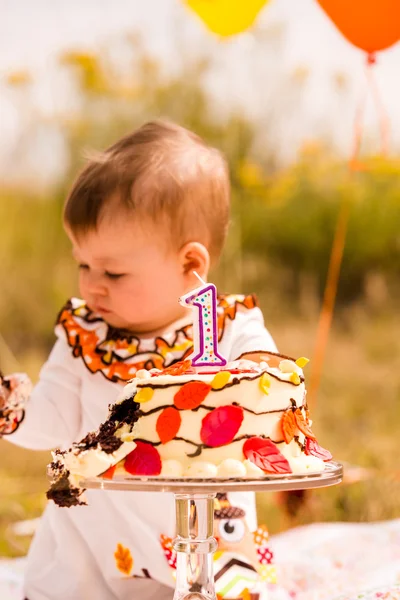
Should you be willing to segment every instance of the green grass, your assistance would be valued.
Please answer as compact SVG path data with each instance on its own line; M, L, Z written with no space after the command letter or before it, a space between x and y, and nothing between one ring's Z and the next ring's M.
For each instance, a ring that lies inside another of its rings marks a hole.
M374 521L399 517L400 471L398 464L398 430L400 426L400 317L392 313L370 315L364 307L359 306L350 310L335 325L331 336L326 358L324 375L317 401L312 408L313 428L321 445L330 449L336 459L370 468L371 476L365 481L357 483L344 483L338 486L309 492L296 516L289 516L281 494L258 494L259 521L266 523L273 533L295 525L319 521ZM2 440L0 444L1 465L0 470L0 555L17 556L25 554L29 541L17 539L9 527L13 522L39 516L45 505L45 492L47 485L45 467L50 457L49 453L26 451ZM280 349L287 354L312 356L317 320L307 321L285 315L271 327ZM22 365L33 376L41 357L31 355L22 359Z

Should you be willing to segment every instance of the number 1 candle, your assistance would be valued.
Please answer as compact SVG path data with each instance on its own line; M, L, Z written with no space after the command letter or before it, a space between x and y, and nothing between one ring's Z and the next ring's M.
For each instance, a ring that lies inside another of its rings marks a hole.
M184 306L189 306L197 311L197 319L195 315L193 326L193 340L194 346L193 351L192 366L196 367L207 366L223 366L227 363L226 359L218 353L218 334L217 311L217 294L215 284L205 282L196 274L204 284L180 298L180 303Z

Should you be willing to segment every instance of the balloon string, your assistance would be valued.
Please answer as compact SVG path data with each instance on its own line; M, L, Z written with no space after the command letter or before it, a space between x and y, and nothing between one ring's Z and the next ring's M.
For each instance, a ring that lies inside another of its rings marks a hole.
M384 157L388 154L390 125L388 115L383 103L379 89L377 85L372 66L374 64L369 62L367 63L366 74L368 83L372 96L373 100L378 116L381 144L381 153Z
M352 151L350 156L349 165L350 171L359 170L361 169L361 164L357 161L360 154L362 137L363 131L363 122L366 104L367 96L367 90L365 90L360 101L357 106L354 120L353 133L353 146Z
M365 170L365 167L359 160L363 130L363 125L364 115L368 91L370 91L377 114L380 134L381 156L388 156L390 125L388 115L382 100L381 95L374 76L373 67L376 61L374 55L368 55L366 69L367 88L357 108L354 123L354 128L353 149L350 160L350 170Z
M317 393L319 389L323 365L332 321L341 267L345 244L349 215L349 201L343 200L339 213L335 231L328 270L326 286L325 286L323 302L318 325L314 353L312 362L313 366L310 379L310 384L308 388L308 403L315 405Z
M323 302L318 325L313 360L313 365L308 392L309 404L315 404L317 393L319 389L325 355L332 323L335 304L348 226L350 208L349 201L343 198L340 208L333 241L328 269L327 279L324 292ZM387 155L389 135L389 120L383 105L377 85L371 68L375 63L375 57L369 55L367 61L367 80L379 118L381 142L381 151L383 155ZM359 161L363 128L363 120L368 90L366 90L357 108L354 123L354 129L353 148L349 162L350 173L364 168Z

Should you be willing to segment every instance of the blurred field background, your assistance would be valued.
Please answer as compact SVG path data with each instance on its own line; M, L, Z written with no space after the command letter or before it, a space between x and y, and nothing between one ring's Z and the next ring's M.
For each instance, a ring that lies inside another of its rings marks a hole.
M346 156L336 152L328 136L308 140L300 147L296 161L283 163L274 151L273 116L288 108L276 101L263 125L238 110L227 108L223 117L214 111L204 83L212 59L200 56L183 61L182 68L167 76L154 58L148 55L136 36L123 40L131 49L126 69L117 68L107 52L90 53L74 49L59 56L59 67L75 88L77 101L71 113L55 115L50 122L31 110L29 91L32 81L28 71L10 73L6 82L22 113L31 115L14 153L22 152L27 140L47 127L63 140L66 167L54 183L44 186L24 178L3 182L0 198L0 276L2 283L0 298L0 353L2 371L26 370L34 380L53 343L53 325L58 311L67 298L76 293L76 267L70 255L69 244L62 230L60 216L66 192L82 161L84 148L102 149L127 131L157 116L169 117L188 127L225 151L231 168L233 192L232 228L223 259L211 276L221 291L254 292L259 296L267 324L281 351L288 355L312 357L336 219L343 203L349 205L350 219L333 324L320 389L312 410L314 429L322 445L330 449L337 460L370 469L365 480L310 493L298 513L290 514L279 496L258 498L261 519L275 532L300 523L335 520L370 521L399 517L400 470L398 466L398 429L400 425L400 315L398 311L400 254L400 155L387 158L372 155L366 140L362 170L350 173ZM0 557L25 554L29 541L16 537L11 527L14 522L39 516L45 505L47 453L28 452L0 441ZM287 80L287 94L295 99L303 83L303 75L297 72ZM343 85L337 75L331 85ZM309 363L306 374L310 374L314 364Z

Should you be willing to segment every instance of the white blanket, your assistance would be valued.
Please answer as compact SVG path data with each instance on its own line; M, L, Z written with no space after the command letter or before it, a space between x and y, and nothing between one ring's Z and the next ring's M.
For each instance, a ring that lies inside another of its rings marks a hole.
M400 520L379 523L365 524L337 523L317 524L296 528L270 538L275 555L275 561L278 567L279 585L270 588L269 600L400 600ZM24 569L26 558L0 560L0 600L23 600L22 589Z

